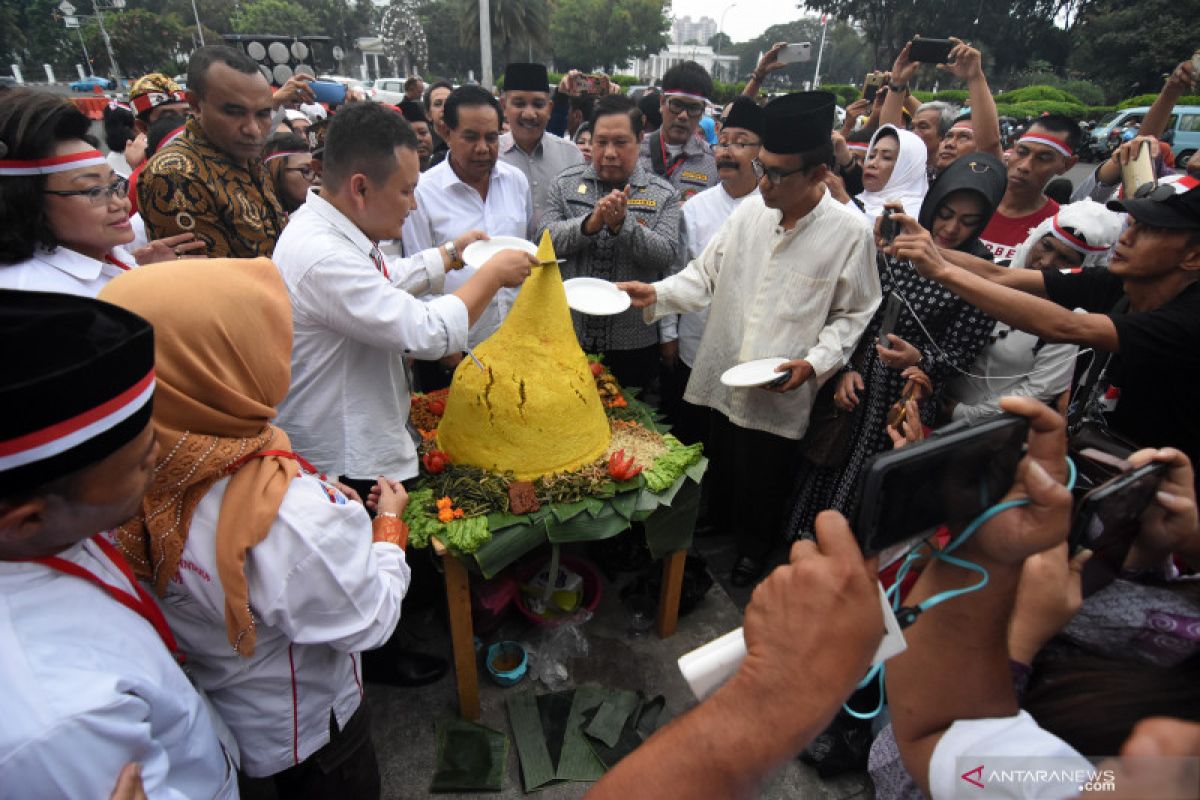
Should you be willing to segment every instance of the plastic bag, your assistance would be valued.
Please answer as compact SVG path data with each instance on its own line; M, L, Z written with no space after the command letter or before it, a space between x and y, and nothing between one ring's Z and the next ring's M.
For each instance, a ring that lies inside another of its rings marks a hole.
M530 673L552 691L558 691L567 687L570 681L568 665L572 659L585 656L589 653L589 642L581 627L591 618L591 612L581 611L572 617L571 621L547 629L535 645L525 645L531 660Z

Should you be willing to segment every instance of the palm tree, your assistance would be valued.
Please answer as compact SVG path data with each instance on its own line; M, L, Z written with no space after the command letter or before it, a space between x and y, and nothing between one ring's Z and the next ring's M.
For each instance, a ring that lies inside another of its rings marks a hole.
M533 47L545 47L549 41L549 29L550 7L548 0L490 0L491 31L493 47L501 59L501 67L512 60L515 52L519 58L522 50L531 51ZM479 48L479 0L459 0L460 12L460 36L463 47Z

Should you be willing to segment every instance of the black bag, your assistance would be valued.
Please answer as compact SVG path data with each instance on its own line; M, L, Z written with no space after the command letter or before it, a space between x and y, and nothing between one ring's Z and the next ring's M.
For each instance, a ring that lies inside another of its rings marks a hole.
M833 468L842 466L849 458L853 433L861 415L862 401L851 411L846 411L835 404L834 395L841 378L840 373L827 381L817 393L810 415L808 430L800 443L800 455L808 462L817 467Z

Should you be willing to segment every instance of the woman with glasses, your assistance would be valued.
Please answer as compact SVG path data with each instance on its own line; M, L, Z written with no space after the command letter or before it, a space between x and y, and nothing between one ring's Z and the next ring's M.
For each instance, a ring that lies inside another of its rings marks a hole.
M287 133L277 133L270 137L265 145L263 162L267 167L274 181L279 199L285 211L290 214L304 204L309 187L320 186L320 177L312 164L313 158L306 140L295 134Z
M45 291L95 296L110 279L142 263L181 258L205 246L189 233L152 242L130 254L122 247L133 240L127 180L115 174L89 134L90 120L66 99L42 92L10 90L0 105L0 288Z

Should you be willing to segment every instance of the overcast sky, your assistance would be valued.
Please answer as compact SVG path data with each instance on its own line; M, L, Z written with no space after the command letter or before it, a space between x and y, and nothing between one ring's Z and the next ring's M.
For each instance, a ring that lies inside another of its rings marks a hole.
M772 25L792 21L804 15L804 11L796 8L797 0L739 0L724 16L724 26L722 30L736 43L754 38ZM723 12L730 7L732 0L672 0L672 15L676 17L690 16L694 20L708 15L720 25Z

